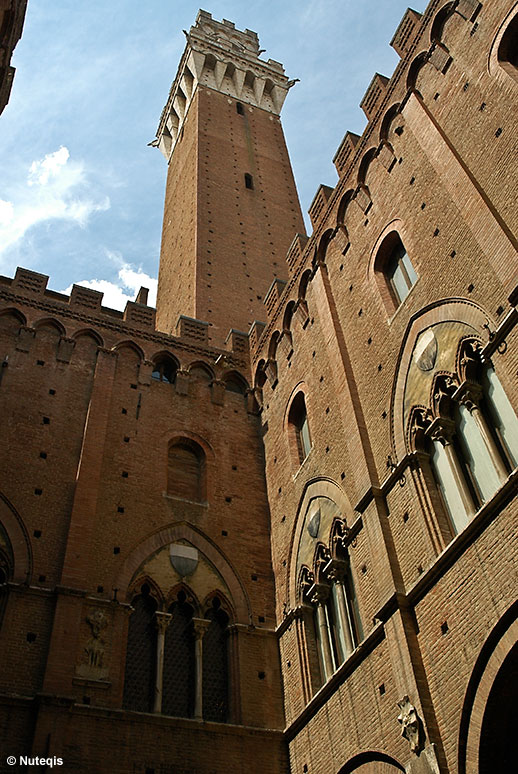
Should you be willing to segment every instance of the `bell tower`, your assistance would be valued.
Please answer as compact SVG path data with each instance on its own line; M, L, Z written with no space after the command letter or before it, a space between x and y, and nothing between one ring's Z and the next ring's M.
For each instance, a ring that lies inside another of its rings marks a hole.
M222 347L230 328L247 331L253 321L264 317L263 298L273 280L286 277L285 255L295 233L305 231L279 114L291 84L281 64L273 60L261 61L258 36L250 30L240 31L229 21L216 22L206 11L200 11L187 36L187 44L158 127L156 144L167 159L168 165L157 301L157 328L175 335L178 316L183 315L209 322L209 343Z

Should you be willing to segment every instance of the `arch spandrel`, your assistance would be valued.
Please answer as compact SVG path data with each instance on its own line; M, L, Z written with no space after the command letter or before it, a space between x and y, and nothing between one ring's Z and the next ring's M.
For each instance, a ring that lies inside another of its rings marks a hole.
M435 376L438 372L449 373L454 373L456 369L456 359L459 341L468 336L479 336L478 331L472 326L459 321L447 321L430 326L419 333L413 348L406 380L403 404L403 423L406 428L411 408L416 405L427 405L430 400L430 394Z
M29 583L31 578L32 570L32 553L29 539L24 525L22 520L8 500L0 492L0 523L5 533L6 544L12 556L13 564L12 580L18 583Z
M136 571L131 581L131 586L139 585L140 580L149 579L166 594L169 589L174 589L184 583L194 590L198 599L204 599L215 590L219 591L225 598L230 598L230 591L221 574L209 560L189 541L185 539L180 539L175 542L164 546L157 551L151 554L144 560Z
M248 624L250 620L251 612L250 602L243 586L236 572L227 558L211 540L192 526L181 521L149 536L139 543L126 558L122 567L112 586L120 590L120 601L127 601L128 591L135 585L131 581L136 578L140 567L165 547L168 549L171 544L181 543L195 547L220 577L220 584L227 589L225 596L230 599L234 608L236 622Z

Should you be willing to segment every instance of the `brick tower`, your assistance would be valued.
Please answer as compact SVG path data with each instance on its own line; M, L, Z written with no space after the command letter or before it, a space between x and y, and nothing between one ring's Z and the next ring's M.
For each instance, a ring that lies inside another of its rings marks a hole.
M200 11L187 37L187 45L160 121L156 143L169 162L166 192L157 306L157 327L164 332L175 334L179 314L209 322L209 342L221 345L231 327L247 331L255 319L264 317L262 301L274 277L285 278L286 266L284 258L294 234L304 229L299 203L279 115L290 84L280 63L260 60L258 36L249 30L238 31L230 21L216 22L208 12Z

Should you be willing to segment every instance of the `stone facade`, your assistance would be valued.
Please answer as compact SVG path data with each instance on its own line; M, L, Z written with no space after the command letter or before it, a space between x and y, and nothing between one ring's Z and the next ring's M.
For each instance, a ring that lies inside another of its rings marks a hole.
M361 137L347 132L335 156L339 183L319 188L310 209L313 234L303 235L298 203L278 115L289 84L279 63L259 60L257 36L200 11L159 125L156 143L169 161L158 309L148 308L144 289L122 314L104 307L100 293L75 286L69 298L47 289L47 277L19 268L14 279L0 278L1 399L4 422L0 531L2 637L0 714L7 753L63 757L65 770L91 772L292 772L366 774L507 771L512 765L517 646L516 549L518 434L518 327L516 160L518 72L516 2L432 1L422 15L409 9L391 41L401 59L391 79L376 73L361 103L369 122Z

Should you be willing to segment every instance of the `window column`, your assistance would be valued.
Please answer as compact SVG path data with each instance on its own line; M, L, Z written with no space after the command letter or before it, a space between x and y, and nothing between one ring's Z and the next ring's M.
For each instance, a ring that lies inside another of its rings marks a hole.
M326 610L326 604L329 594L329 587L323 584L314 584L310 591L310 597L311 601L316 607L316 634L322 661L324 675L326 682L334 672L334 666L328 621Z
M455 426L452 420L441 419L433 422L429 430L433 442L434 450L432 457L439 484L441 489L456 532L464 528L476 511L476 507L459 459L452 442Z
M203 682L202 678L203 670L203 637L209 626L211 621L207 619L192 618L195 643L195 684L194 707L194 719L203 720Z
M165 633L173 615L156 610L155 615L155 624L157 629L156 652L156 662L155 685L153 712L157 713L161 713L162 707L163 683L164 645L165 647Z
M350 610L344 583L348 569L346 561L332 560L332 564L327 574L332 584L331 590L337 614L338 624L339 641L343 661L352 653L355 647L354 642L354 637Z
M501 483L507 479L508 474L499 450L483 414L480 409L480 400L482 396L482 390L478 385L461 388L463 391L459 399L461 403L469 412L473 418L486 448L491 462Z

